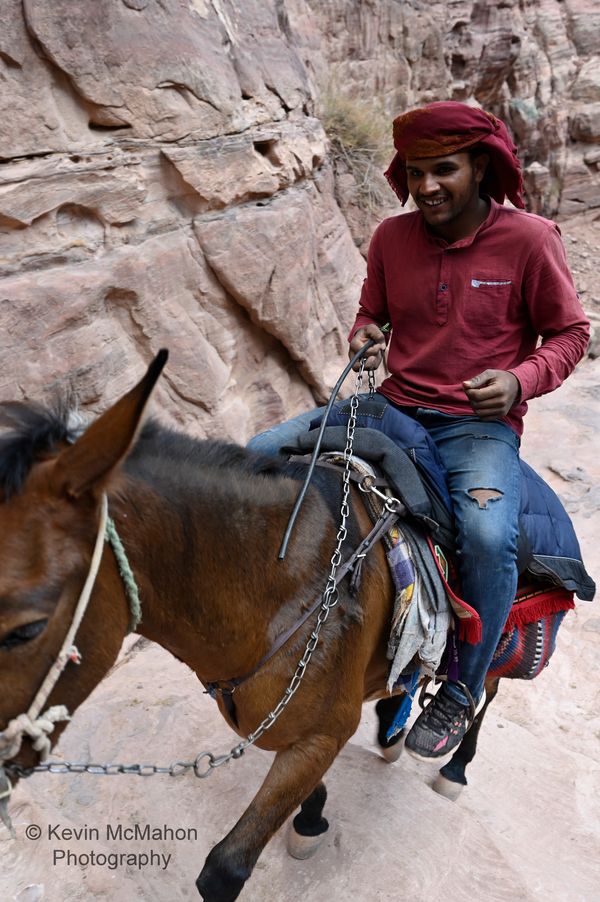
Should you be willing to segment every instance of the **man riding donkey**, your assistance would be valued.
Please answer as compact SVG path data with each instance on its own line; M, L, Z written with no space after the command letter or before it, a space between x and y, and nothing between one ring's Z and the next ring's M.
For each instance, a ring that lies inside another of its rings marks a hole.
M403 114L394 121L395 156L385 175L404 206L410 194L418 210L383 220L372 237L358 314L349 337L351 356L372 338L376 341L366 353L368 370L378 368L389 339L388 376L378 390L389 403L427 430L445 467L456 525L456 558L463 599L479 613L483 637L477 645L458 641L459 680L447 680L419 716L406 737L405 746L418 757L435 758L453 751L460 743L484 697L484 681L514 599L518 580L517 553L521 496L520 438L528 400L556 389L585 354L590 328L574 287L557 225L523 210L521 170L514 145L504 124L490 113L456 102L439 102ZM314 410L255 438L249 446L271 454L315 418ZM391 338L380 331L385 322L392 324ZM515 207L503 206L506 196Z

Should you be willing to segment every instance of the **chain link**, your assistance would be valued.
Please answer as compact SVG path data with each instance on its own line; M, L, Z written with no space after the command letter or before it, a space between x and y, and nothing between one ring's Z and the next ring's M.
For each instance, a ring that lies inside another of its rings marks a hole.
M211 775L214 769L241 757L247 748L256 743L277 721L297 691L319 641L321 629L340 599L336 583L336 572L342 561L341 549L347 537L347 521L350 515L351 464L359 396L364 374L364 357L356 378L356 386L350 402L350 410L346 435L346 444L343 457L345 463L343 475L340 521L336 537L336 545L330 561L330 569L316 623L291 680L282 697L273 709L250 735L227 753L217 756L208 751L200 752L193 762L174 762L168 767L145 764L85 764L62 762L49 762L30 768L7 764L5 770L23 778L33 773L44 772L55 774L78 773L89 773L99 775L109 775L126 774L142 776L161 774L180 776L192 770L197 778L205 778ZM373 372L368 370L369 390L373 394L375 384Z
M368 376L369 394L371 397L374 395L376 386L375 371L373 370L368 370Z

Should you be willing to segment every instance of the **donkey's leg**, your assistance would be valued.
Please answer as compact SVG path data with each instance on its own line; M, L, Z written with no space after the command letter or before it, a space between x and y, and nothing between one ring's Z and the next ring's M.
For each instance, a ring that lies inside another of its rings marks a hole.
M478 737L482 722L488 707L497 694L499 683L499 678L490 678L485 682L486 701L484 706L476 717L461 743L449 762L441 768L438 775L433 784L433 789L440 794L453 801L457 799L467 782L465 774L465 768L473 759L475 755Z
M377 741L380 748L380 752L383 758L390 763L397 761L401 754L403 749L403 745L402 740L405 732L404 728L390 740L387 739L387 733L395 718L397 712L402 704L405 697L404 695L393 696L385 697L378 701L375 708L378 719L378 726Z
M241 891L266 843L298 806L310 796L351 732L341 739L330 736L317 735L277 753L269 773L254 799L230 833L211 850L196 884L204 902L233 902Z
M287 851L293 858L304 859L311 857L318 849L325 839L329 826L327 819L322 816L324 807L327 797L327 793L324 783L321 781L306 800L302 803L300 812L291 823L287 838Z

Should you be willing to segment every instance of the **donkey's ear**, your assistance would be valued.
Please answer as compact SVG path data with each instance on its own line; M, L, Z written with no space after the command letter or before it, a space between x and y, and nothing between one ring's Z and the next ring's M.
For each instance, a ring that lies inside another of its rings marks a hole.
M75 499L88 491L102 489L117 465L123 461L132 445L142 420L145 408L157 380L168 358L168 351L163 349L157 354L140 382L94 422L74 444L62 452L55 461L51 477L54 490L60 494L65 494Z

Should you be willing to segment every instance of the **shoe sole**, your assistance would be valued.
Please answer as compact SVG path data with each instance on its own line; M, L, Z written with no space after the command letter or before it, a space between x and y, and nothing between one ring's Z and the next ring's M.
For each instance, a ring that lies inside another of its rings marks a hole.
M404 748L406 753L416 760L419 761L425 761L440 760L449 755L451 755L459 748L466 734L467 730L460 742L449 751L445 751L440 754L430 754L428 755L422 754L408 747L405 741ZM474 716L471 725L484 706L486 701L486 694L485 689L476 707Z

